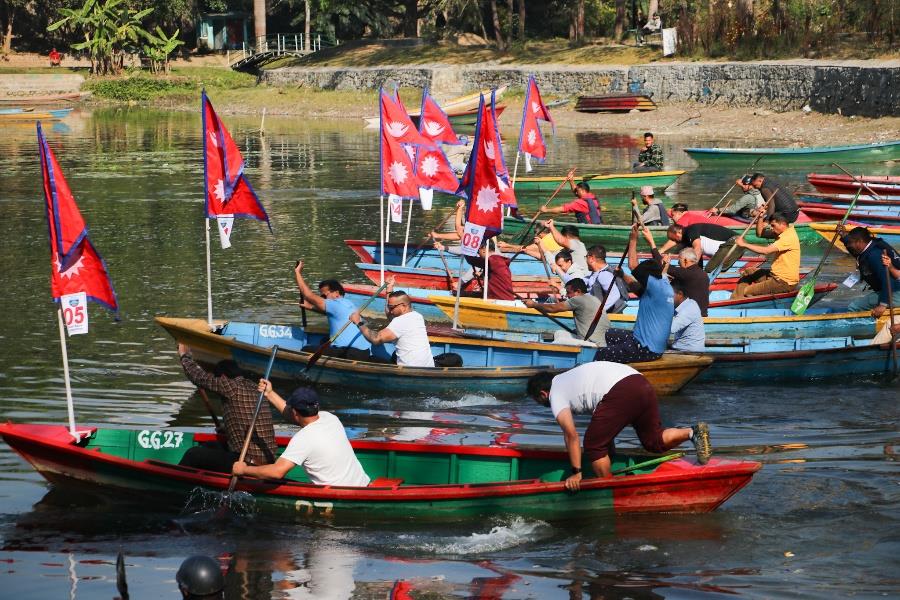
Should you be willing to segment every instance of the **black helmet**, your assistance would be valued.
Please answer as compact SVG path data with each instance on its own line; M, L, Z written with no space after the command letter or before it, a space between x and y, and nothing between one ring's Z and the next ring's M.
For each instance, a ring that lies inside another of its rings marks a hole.
M220 593L224 588L225 582L218 561L207 556L197 555L186 559L181 565L176 575L176 581L182 594L186 598L204 597Z
M741 184L745 185L749 185L751 184L753 180L753 176L748 174L749 175L744 175L741 180Z

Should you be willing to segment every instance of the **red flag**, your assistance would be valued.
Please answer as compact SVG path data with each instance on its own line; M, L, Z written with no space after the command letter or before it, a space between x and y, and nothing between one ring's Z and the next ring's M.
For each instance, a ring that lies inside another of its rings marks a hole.
M420 187L428 189L434 189L455 195L460 183L439 143L457 144L461 143L453 130L448 118L444 112L425 89L423 93L423 99L419 122L419 133L434 145L434 149L419 148L417 152L416 165L416 172Z
M491 91L491 105L482 108L483 122L483 137L486 152L493 163L497 181L497 187L500 194L501 202L505 205L518 206L513 188L510 184L509 173L505 163L503 149L498 127L495 106L495 91Z
M405 197L418 197L418 186L412 156L414 152L407 152L407 145L412 144L431 147L431 143L418 132L399 100L392 98L382 89L380 93L381 177L381 193Z
M464 179L466 186L467 207L466 218L468 222L486 227L485 239L501 232L503 216L500 182L496 169L496 152L500 149L491 145L490 132L495 132L491 112L485 109L484 97L482 95L480 103L472 151Z
M553 124L553 120L542 98L533 75L529 78L523 110L523 116L519 139L519 151L529 154L542 160L546 158L546 146L543 139L538 122L540 120L547 121Z
M208 218L214 218L220 215L231 215L241 218L251 218L269 222L268 216L254 191L243 173L244 161L239 149L228 131L217 115L204 90L202 94L202 114L204 138L204 161L206 214Z
M117 298L112 286L105 263L89 240L87 227L53 153L43 135L40 123L37 123L37 130L50 243L51 259L51 290L54 300L58 301L61 296L82 292L91 300L100 304L113 311L118 311Z

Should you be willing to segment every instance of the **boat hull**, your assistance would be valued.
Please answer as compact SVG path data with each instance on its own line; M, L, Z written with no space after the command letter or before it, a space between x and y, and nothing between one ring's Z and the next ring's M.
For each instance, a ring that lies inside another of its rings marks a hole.
M646 185L652 186L659 191L663 190L674 183L686 171L680 170L672 170L659 172L641 173L629 173L602 175L585 175L579 179L588 183L592 191L603 190L621 190L636 189ZM516 193L540 192L553 192L566 180L566 176L552 176L550 177L517 177L514 181L514 186Z
M746 167L762 156L759 166L764 169L767 164L780 166L813 164L820 165L834 162L845 163L864 163L896 160L900 159L900 141L847 146L798 148L687 148L683 149L696 161L703 164L740 163Z
M482 447L353 440L354 451L374 483L367 487L318 486L302 481L299 467L280 480L239 479L236 490L253 494L255 508L267 515L293 520L360 521L368 522L455 521L503 513L558 521L594 517L614 519L617 514L647 512L711 512L747 484L762 465L756 462L713 459L703 467L683 458L608 479L585 479L578 494L567 493L563 481L568 463L566 453L554 450L522 450L506 447ZM63 426L51 425L23 425L9 423L0 425L0 436L47 480L61 485L80 484L146 498L150 496L171 507L182 505L196 487L220 493L228 488L230 475L200 471L172 464L192 444L215 439L213 435L172 430L157 431L178 438L178 448L145 448L136 440L150 431L89 428L87 439L76 445ZM635 457L615 456L614 469L635 464ZM288 438L279 437L279 445L285 445Z
M896 247L900 244L900 226L869 226L868 229L874 235L885 240L889 244ZM830 243L835 233L837 225L834 223L815 223L810 226L815 232ZM839 238L835 243L835 247L845 253L849 253ZM847 230L853 227L848 223Z
M885 194L900 194L900 177L894 176L860 176L855 179L845 174L821 174L811 173L806 176L808 181L822 193L854 193L861 187L864 195L873 192L880 195Z

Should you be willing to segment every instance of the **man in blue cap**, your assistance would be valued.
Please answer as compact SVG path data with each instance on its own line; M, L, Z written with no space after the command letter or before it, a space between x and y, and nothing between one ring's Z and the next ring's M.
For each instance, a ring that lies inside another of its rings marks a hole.
M282 479L296 466L301 466L306 472L311 482L320 485L349 486L366 487L370 481L354 453L340 420L333 413L319 410L319 398L315 391L308 387L297 388L286 401L273 390L270 381L261 378L258 389L287 421L297 425L301 428L292 438L285 450L275 463L268 465L254 466L241 462L235 462L232 469L234 475L246 475L263 478Z

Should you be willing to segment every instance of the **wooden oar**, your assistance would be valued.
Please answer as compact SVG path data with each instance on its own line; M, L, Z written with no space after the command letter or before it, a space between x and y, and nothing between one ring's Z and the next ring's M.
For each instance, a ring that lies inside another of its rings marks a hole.
M307 327L307 315L305 307L302 305L306 302L302 291L299 295L300 299L301 319L301 324L305 331ZM296 269L299 265L301 261L297 259L294 269Z
M541 206L521 235L519 241L520 244L524 244L526 239L527 239L531 229L541 214L546 210L565 184L571 181L576 168L572 167L567 174L565 179L560 184L546 202Z
M253 415L248 428L238 460L238 462L244 462L247 454L254 431L256 422L258 418L264 398L264 392L260 392ZM263 379L269 379L279 347L273 346L269 361L264 374ZM232 475L224 500L233 493L238 479L238 475Z
M539 303L536 303L535 310L552 321L572 335L573 337L577 336L576 331L560 320L552 316L547 312L543 308ZM514 296L519 300L523 302L526 300L519 295L513 292Z
M886 290L888 294L888 304L889 316L888 327L890 328L894 323L894 316L893 291L891 281L890 267L885 268L886 278ZM896 376L898 372L898 362L896 346L897 339L897 335L892 333L890 343L890 351L892 356L893 370L893 375Z
M724 253L721 260L716 267L713 268L709 278L710 282L714 281L722 270L726 270L732 266L743 254L743 250L739 251L732 261L728 262L734 254L735 248L739 248L736 244L732 244ZM756 215L750 222L741 234L735 238L743 238L751 227L755 226L758 220L762 218L766 213L769 205L772 201L776 192L773 191L763 206L759 208ZM714 263L715 256L707 264L706 270L710 273L710 265Z
M810 304L815 292L816 279L821 269L834 247L839 236L838 231L846 222L860 195L862 188L859 188L854 198L836 229L828 247L819 262L811 277L806 277L806 282L801 288L794 300L791 306L791 310L794 314L803 315Z
M628 473L640 469L670 461L676 459L681 458L686 455L683 451L666 455L635 464L612 472L612 475L619 475Z
M712 210L717 208L722 201L730 194L737 185L738 181L736 180L735 182L716 204L707 211L710 215ZM760 155L756 160L751 166L749 170L752 175L752 172L756 166L765 155ZM730 200L719 214L725 210L731 202Z
M302 373L305 374L318 361L322 354L345 330L351 323L349 319L335 334L320 345L309 359ZM361 314L380 294L388 285L386 281L374 293L358 310Z
M601 304L596 313L583 339L586 341L592 336L604 312L607 300L615 283L617 272L620 271L629 252L630 246L630 237L629 243L621 257L617 268L613 271L611 280L605 291ZM634 192L632 192L632 207L633 221L635 217L642 228L643 224L642 218L634 202Z
M220 430L220 423L206 392L203 388L198 387L197 389L201 397L201 398L214 422L215 429Z

